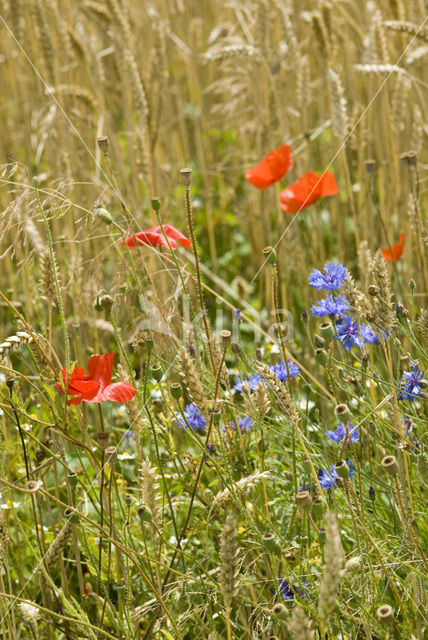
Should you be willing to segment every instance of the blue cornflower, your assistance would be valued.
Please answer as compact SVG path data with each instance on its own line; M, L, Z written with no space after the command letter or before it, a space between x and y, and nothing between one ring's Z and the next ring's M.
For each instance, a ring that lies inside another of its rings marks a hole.
M335 430L327 430L326 435L334 442L338 443L344 440L347 435L345 424L341 422L337 426ZM348 424L349 436L347 440L351 439L351 441L355 443L359 443L359 429L355 429L355 425L350 422Z
M176 424L180 426L180 428L188 428L188 424L195 431L201 431L205 430L206 426L206 421L203 415L200 410L194 403L186 405L183 411L186 421L177 413L177 419Z
M325 472L322 468L318 468L318 477L321 487L325 489L332 488L337 489L337 478L339 477L335 468L334 463L329 470L328 468ZM350 462L348 460L347 463L350 468L350 478L355 474L354 470Z
M250 431L252 424L251 418L247 416L241 419L238 419L238 423L240 431L243 435L246 432ZM235 432L235 424L232 420L229 424L231 429L232 428ZM226 431L226 427L222 426L221 429L222 433Z
M337 331L338 335L337 338L341 343L346 350L351 350L354 345L359 347L364 348L364 344L359 331L358 322L353 322L351 314L340 318L337 324Z
M284 359L281 362L273 365L270 368L275 374L280 381L284 381L288 379L288 373L286 364ZM300 372L298 365L290 360L288 360L288 367L290 378L293 378L299 374Z
M316 304L312 305L312 314L315 316L340 316L349 310L350 306L345 300L328 295L325 299L321 300Z
M241 392L247 388L251 391L254 391L262 380L261 376L258 374L253 374L248 380L242 379L237 378L233 387L236 391Z
M341 288L348 274L347 270L342 264L330 262L324 265L324 274L318 269L313 270L308 279L310 285L319 291L335 291Z
M307 593L311 584L303 582L299 586L295 585L291 585L284 579L279 579L278 582L279 587L279 591L282 596L285 600L293 600L296 595L303 599Z
M365 324L361 324L360 328L360 332L361 336L366 344L376 344L380 343L380 341L379 336L375 333L371 327Z
M414 371L404 372L401 379L402 390L398 396L398 400L409 400L410 402L414 401L418 397L423 397L420 391L421 387L421 382L424 376L424 371L421 373L419 373L417 366L415 362L411 361L410 365L411 364Z

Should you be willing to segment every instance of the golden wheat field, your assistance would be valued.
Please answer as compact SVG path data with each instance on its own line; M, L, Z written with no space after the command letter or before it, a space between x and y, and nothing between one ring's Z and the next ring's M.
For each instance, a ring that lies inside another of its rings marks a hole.
M428 5L422 0L0 0L0 638L14 640L422 640L427 637L428 317Z

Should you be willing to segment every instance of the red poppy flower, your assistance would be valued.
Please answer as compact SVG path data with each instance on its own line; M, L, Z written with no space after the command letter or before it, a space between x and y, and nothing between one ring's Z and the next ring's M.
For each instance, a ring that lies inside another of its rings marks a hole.
M293 166L293 160L291 156L291 147L287 145L280 145L277 150L272 150L266 155L262 161L246 172L246 179L253 185L259 189L264 189L280 181Z
M146 230L138 232L135 234L126 238L126 243L129 248L135 248L135 238L137 241L137 245L147 244L148 245L154 247L158 245L168 248L168 243L163 234L161 226L156 226ZM187 248L191 246L191 241L175 227L165 223L163 226L165 233L169 240L172 249L177 249L177 242ZM125 247L125 240L121 240L121 244Z
M89 375L85 375L84 368L76 366L70 374L69 372L67 387L67 369L62 369L62 383L57 381L57 389L62 393L67 392L67 395L76 396L67 401L68 405L73 404L77 405L84 401L93 403L97 403L109 400L116 402L126 402L132 399L138 391L128 382L123 381L115 383L111 383L113 368L114 352L110 352L105 354L96 356L92 356L88 362L88 371Z
M284 189L280 194L280 205L283 210L288 213L293 214L307 207L323 197L338 193L338 188L336 184L334 176L330 171L326 171L322 174L318 174L312 171L302 175L294 184Z
M388 261L395 261L401 258L404 249L405 237L405 233L400 233L400 242L394 245L390 248L381 248L381 253L383 258Z

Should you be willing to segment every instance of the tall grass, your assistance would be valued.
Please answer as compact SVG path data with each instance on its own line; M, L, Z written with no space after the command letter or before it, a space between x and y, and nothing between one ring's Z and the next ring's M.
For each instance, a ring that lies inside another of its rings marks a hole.
M427 394L423 372L428 368L427 253L427 9L424 0L329 1L253 0L246 2L97 0L4 0L0 3L1 155L0 390L0 629L3 638L166 638L423 639L427 632ZM113 382L138 390L130 401L69 404L60 386L74 383L73 365L86 368L90 356L115 351ZM310 310L322 297L308 283L308 274L333 260L348 269L339 294L368 338L348 350L339 317L319 318ZM280 209L279 192L303 173L333 171L340 192L291 216ZM262 191L245 181L245 171L281 144L291 144L294 166L282 182ZM122 246L120 240L160 223L165 246ZM174 225L189 238L191 246L174 249L165 224ZM405 233L404 254L388 263L377 250L395 245Z

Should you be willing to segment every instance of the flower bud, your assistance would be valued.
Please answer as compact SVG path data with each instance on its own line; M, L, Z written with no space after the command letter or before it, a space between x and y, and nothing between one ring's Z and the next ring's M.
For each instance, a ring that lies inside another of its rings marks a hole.
M409 284L410 289L415 290L416 288L416 283L414 279L412 279L414 278L410 279Z
M110 312L111 309L113 305L113 299L110 295L106 294L101 297L100 301L101 305L105 311Z
M95 215L103 222L108 225L112 224L113 220L113 219L111 215L105 208L100 206L101 207L97 207L95 211Z
M266 262L272 266L275 266L277 263L277 255L275 250L272 246L268 246L263 249L263 254Z
M393 477L395 477L398 473L399 469L397 461L395 457L391 455L387 455L389 456L384 457L382 461L382 465L384 469L387 473Z

